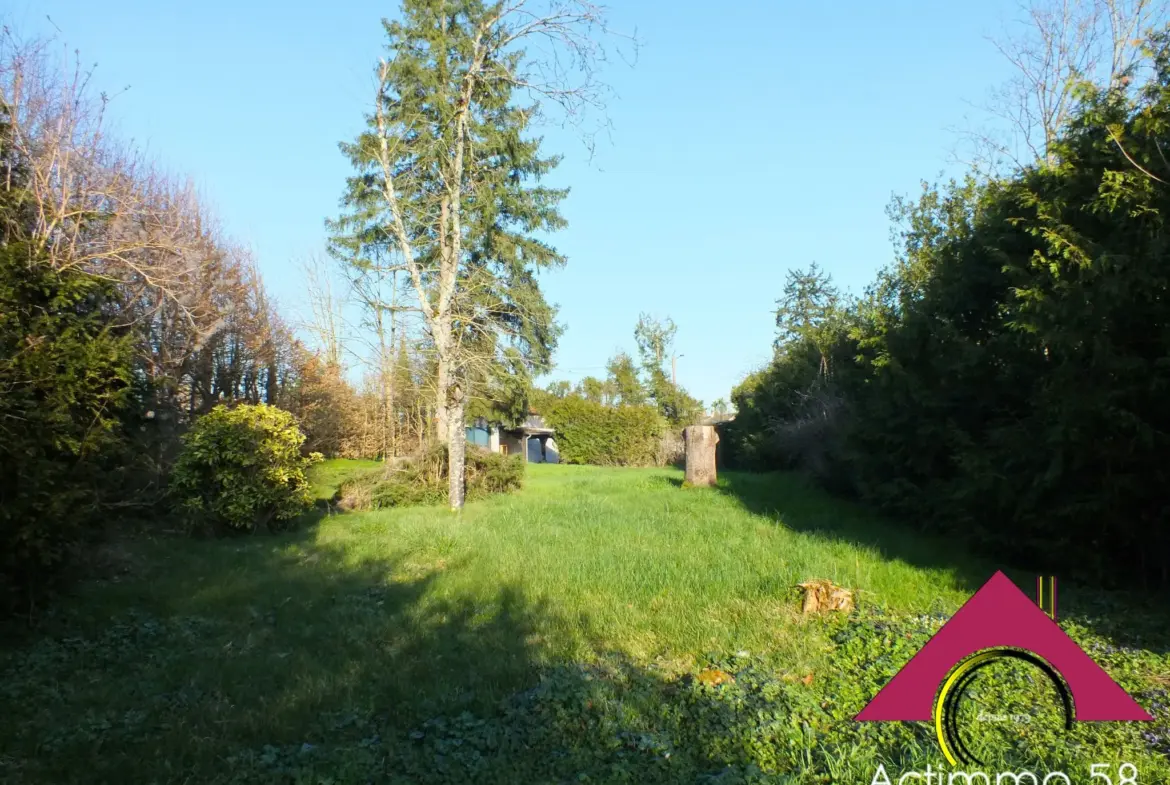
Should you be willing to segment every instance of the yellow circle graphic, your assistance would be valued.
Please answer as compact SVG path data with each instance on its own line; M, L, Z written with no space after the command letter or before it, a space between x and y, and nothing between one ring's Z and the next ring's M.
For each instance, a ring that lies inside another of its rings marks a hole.
M936 734L941 750L951 766L982 764L966 747L958 731L958 707L965 695L966 689L978 670L999 660L1012 659L1023 661L1039 667L1054 684L1061 698L1066 730L1071 729L1074 713L1072 698L1067 686L1057 671L1044 659L1029 651L1004 647L985 650L974 654L962 661L952 672L943 684L936 700L934 714Z

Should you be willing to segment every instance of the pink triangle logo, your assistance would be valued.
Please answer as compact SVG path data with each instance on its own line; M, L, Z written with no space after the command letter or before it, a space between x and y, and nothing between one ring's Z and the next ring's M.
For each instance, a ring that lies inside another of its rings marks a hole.
M956 666L972 655L988 649L1011 649L1029 652L1047 662L1066 682L1071 693L1076 721L1149 721L1153 719L1034 602L1001 571L991 577L864 708L854 719L861 721L931 721L935 700L943 681Z

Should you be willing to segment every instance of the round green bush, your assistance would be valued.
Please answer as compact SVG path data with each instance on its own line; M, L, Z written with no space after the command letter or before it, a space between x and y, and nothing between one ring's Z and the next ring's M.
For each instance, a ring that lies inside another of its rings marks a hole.
M262 524L273 530L304 512L313 504L305 469L322 458L317 452L304 459L300 451L306 437L299 429L292 414L273 406L258 404L229 407L221 405L197 420L183 438L183 446L172 476L172 488L183 506L196 520L249 532Z

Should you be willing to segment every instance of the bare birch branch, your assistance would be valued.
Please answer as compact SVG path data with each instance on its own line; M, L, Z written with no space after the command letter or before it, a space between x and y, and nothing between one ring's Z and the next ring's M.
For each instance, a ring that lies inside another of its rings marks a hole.
M960 133L973 150L972 166L985 175L1001 171L1004 158L1015 170L1036 162L1055 163L1052 145L1078 107L1077 86L1085 81L1102 89L1137 89L1140 81L1134 77L1143 60L1142 43L1151 26L1166 20L1168 5L1166 0L1022 0L1019 6L1021 14L1012 27L988 38L997 51L1012 67L1015 75L991 92L988 102L978 107L984 115L997 121L998 128L977 130L967 129Z

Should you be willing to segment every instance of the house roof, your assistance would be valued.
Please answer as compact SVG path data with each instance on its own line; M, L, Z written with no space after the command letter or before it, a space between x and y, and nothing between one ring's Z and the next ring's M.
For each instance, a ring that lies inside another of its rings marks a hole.
M1072 694L1076 721L1143 721L1153 719L1041 609L1001 571L997 571L870 702L855 719L859 721L931 721L935 696L941 682L958 663L977 651L1003 647L1027 650L1045 659L1066 681Z
M515 434L538 435L555 435L555 430L544 426L543 421L538 415L531 415L522 423L516 426L505 424L498 420L490 420L480 417L469 423L468 427L499 427L502 431Z
M514 433L518 433L528 435L554 435L555 430L545 426L543 419L539 414L530 411L529 415L523 422L516 426L506 426L504 430Z
M503 429L507 432L519 433L529 435L554 435L556 430L545 427L532 426L525 424L513 427L506 427Z

